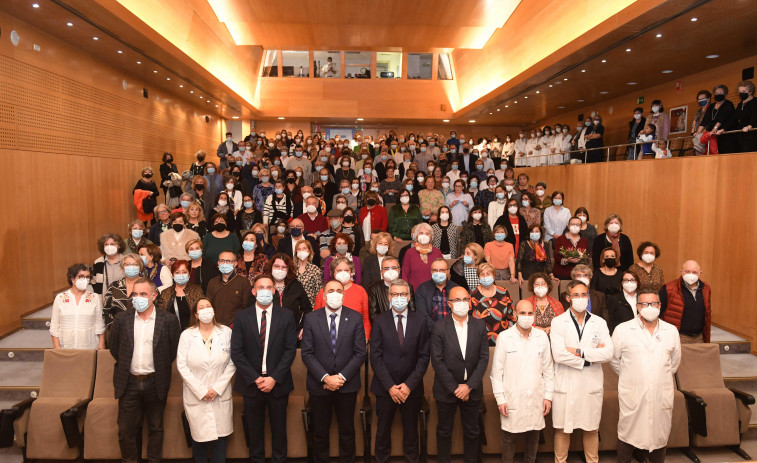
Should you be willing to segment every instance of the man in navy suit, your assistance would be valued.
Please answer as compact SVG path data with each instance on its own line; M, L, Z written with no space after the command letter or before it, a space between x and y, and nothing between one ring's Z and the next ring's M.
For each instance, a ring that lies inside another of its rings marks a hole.
M360 369L366 357L365 334L362 317L358 312L342 305L344 294L344 287L338 280L331 280L323 287L323 294L326 301L326 308L308 313L304 321L301 347L301 357L308 370L306 386L310 395L309 399L313 420L313 455L315 463L326 463L329 458L329 434L332 411L336 415L339 431L339 450L340 462L347 463L354 461L356 453L354 415L357 396L361 386Z
M450 290L448 303L453 315L439 321L434 325L431 337L431 360L435 373L433 392L437 405L438 414L437 437L437 463L450 463L451 439L456 411L460 406L464 441L464 463L473 463L479 460L480 442L479 415L480 403L483 396L483 377L488 366L489 350L487 329L483 320L469 316L470 306L470 296L464 288L458 286Z
M403 280L397 279L390 283L388 294L391 310L382 313L374 319L371 337L371 364L375 374L370 388L376 397L377 429L374 454L377 462L382 463L388 461L391 453L391 430L396 410L400 410L403 426L403 448L406 460L411 463L417 462L419 453L418 438L418 419L423 388L423 378L429 362L429 333L424 316L414 311L407 310L410 296L410 285Z
M255 463L264 463L264 428L266 407L270 418L272 442L272 462L283 463L287 458L286 418L289 394L293 389L291 367L296 354L298 334L293 312L280 306L278 298L274 297L275 288L273 278L268 274L260 274L254 278L252 291L256 298L255 304L237 313L233 325L230 356L236 368L235 391L243 395L245 420L247 420L251 459Z

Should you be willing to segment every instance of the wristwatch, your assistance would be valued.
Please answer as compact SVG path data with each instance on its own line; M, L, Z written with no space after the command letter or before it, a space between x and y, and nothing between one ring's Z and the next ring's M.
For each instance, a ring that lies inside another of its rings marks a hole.
M578 357L582 357L582 350L579 348L576 349L576 354Z

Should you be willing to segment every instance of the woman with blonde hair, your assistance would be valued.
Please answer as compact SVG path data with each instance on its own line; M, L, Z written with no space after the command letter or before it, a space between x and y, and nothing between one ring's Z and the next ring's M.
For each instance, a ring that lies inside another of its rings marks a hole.
M463 249L463 255L450 267L451 280L471 292L479 285L478 266L485 260L485 253L483 247L474 242L469 242Z
M405 253L401 263L402 271L402 279L408 282L416 290L423 283L431 279L431 264L438 258L443 258L441 251L433 246L434 232L431 226L426 223L420 223L413 228L411 234L412 242L409 248Z
M103 306L103 317L106 327L109 327L118 313L133 308L131 298L134 283L144 275L144 264L140 256L134 253L124 255L121 262L125 277L111 284L108 288L105 295Z
M389 233L385 232L374 233L371 237L370 245L364 247L360 256L362 267L362 285L367 288L377 281L381 280L381 263L384 257L394 254L394 243Z
M307 240L300 240L295 247L295 257L294 261L296 265L297 274L297 278L304 288L312 307L315 303L316 296L323 286L323 280L322 271L320 267L312 263L314 254L312 244Z
M187 208L187 214L186 228L196 233L201 239L208 231L208 227L207 222L204 218L204 211L202 205L198 202L194 200Z

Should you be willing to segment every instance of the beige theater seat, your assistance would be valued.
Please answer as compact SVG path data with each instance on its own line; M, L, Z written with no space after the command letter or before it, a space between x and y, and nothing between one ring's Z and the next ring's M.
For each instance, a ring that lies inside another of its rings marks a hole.
M741 457L747 460L751 459L740 446L741 437L748 429L751 416L749 405L756 403L754 397L746 393L725 387L722 374L718 344L702 343L681 346L681 363L676 376L678 388L685 396L689 419L692 445L700 447L727 446Z
M496 280L495 284L507 290L509 294L512 301L513 309L517 303L521 300L520 293L521 289L519 283L513 283L508 280Z
M83 450L83 426L86 409L92 397L95 376L96 350L49 350L45 351L42 378L38 398L17 405L14 409L19 412L15 414L13 428L18 446L25 447L25 456L30 459L43 459L72 460L81 458Z
M559 301L559 296L560 286L559 282L552 280L552 289L548 295ZM530 298L534 294L529 291L527 281L525 281L521 289L521 300Z
M93 397L88 407L85 423L84 457L88 460L106 460L121 459L121 454L118 439L118 428L117 424L118 402L115 396L113 382L113 373L115 360L108 350L97 351L97 367Z
M172 365L171 377L171 381L167 395L163 418L163 427L164 433L162 450L164 459L181 459L192 458L191 440L188 441L185 432L184 420L183 415L184 411L183 404L183 380L174 361ZM148 432L146 422L143 426L142 448L143 459L147 459Z

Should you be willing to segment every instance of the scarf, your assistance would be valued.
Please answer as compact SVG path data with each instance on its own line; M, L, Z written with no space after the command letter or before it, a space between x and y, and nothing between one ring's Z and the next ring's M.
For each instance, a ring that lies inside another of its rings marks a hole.
M620 233L618 233L616 237L612 237L609 233L606 233L607 240L611 243L611 247L612 247L616 254L616 262L620 262L621 255L620 251L619 242Z
M543 245L540 242L538 245L534 246L533 242L529 241L528 243L529 247L533 250L534 254L534 259L539 262L545 262L547 258Z

